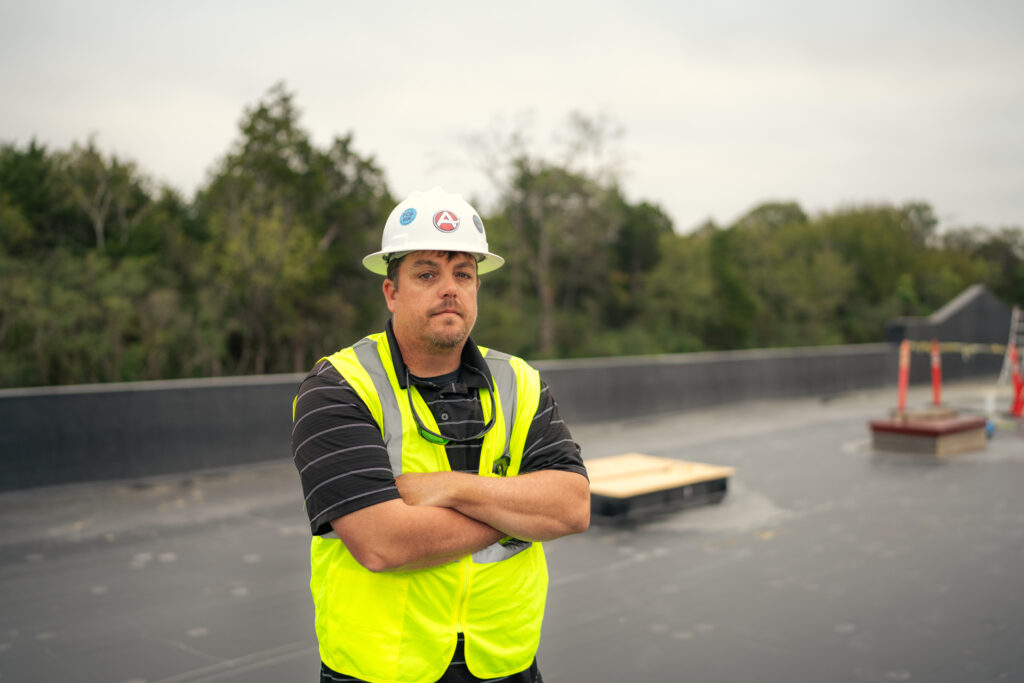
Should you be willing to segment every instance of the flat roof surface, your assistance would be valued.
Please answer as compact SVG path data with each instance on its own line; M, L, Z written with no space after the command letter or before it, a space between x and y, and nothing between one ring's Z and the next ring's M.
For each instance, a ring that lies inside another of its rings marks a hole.
M546 683L642 681L919 681L1024 681L1024 430L1004 418L984 451L942 458L872 452L868 421L887 416L897 400L895 389L817 400L759 402L626 422L573 428L587 459L633 452L736 468L723 502L618 526L593 525L587 533L546 544L552 583L539 660ZM141 480L38 489L0 494L0 682L69 680L106 683L293 682L318 680L318 661L308 586L308 528L296 473L288 460L266 465ZM991 405L1004 412L1010 405L1008 389L993 383L945 386L945 403L973 415ZM926 405L931 389L910 389L909 405Z

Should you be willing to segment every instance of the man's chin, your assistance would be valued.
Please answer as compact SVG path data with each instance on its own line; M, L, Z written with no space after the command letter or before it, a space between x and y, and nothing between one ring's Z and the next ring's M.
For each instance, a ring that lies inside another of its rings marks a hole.
M458 347L466 341L469 332L460 326L457 329L455 326L447 327L439 331L433 332L430 336L430 342L436 348L444 350L449 350Z
M447 336L443 337L437 336L432 336L430 342L437 349L447 351L459 347L465 340L467 336L460 336L456 337L452 336Z

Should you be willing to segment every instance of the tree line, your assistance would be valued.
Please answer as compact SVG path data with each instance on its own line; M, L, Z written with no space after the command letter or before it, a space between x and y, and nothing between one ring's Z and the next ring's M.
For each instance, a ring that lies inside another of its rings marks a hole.
M362 269L360 257L379 248L382 227L396 200L377 161L357 151L351 132L319 148L304 128L292 94L280 83L243 112L236 138L191 199L150 179L133 161L104 153L93 138L53 151L34 141L0 145L0 386L8 387L305 371L319 357L382 327L385 315L379 279ZM794 202L764 202L730 225L706 224L681 235L657 202L626 199L609 148L616 134L605 122L574 114L567 124L563 143L542 154L528 148L520 131L474 139L473 151L496 190L493 206L481 207L491 249L506 257L507 266L484 277L476 339L530 359L646 354L880 341L887 321L896 316L929 314L972 283L982 282L1007 303L1024 302L1024 231L1018 227L993 230L978 226L941 230L928 203L852 205L810 216Z

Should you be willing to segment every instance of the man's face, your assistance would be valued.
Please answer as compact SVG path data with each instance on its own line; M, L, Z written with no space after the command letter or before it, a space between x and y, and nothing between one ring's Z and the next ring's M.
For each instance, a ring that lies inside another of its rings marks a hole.
M472 255L460 253L449 259L448 252L417 251L407 255L399 265L396 282L385 280L383 288L388 308L393 314L393 322L396 334L403 344L414 344L427 353L439 353L461 348L474 326L477 313L477 293L480 283L477 277L477 262Z

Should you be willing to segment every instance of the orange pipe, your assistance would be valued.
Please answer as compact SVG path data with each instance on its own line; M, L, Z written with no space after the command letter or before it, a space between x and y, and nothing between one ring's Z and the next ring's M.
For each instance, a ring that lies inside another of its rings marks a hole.
M909 379L910 355L910 341L905 339L901 342L899 350L898 381L898 411L901 415L905 413L906 405L907 390Z
M1024 412L1024 380L1021 376L1017 350L1015 346L1011 345L1009 350L1012 369L1012 376L1015 395L1011 410L1011 414L1015 417L1021 417Z

